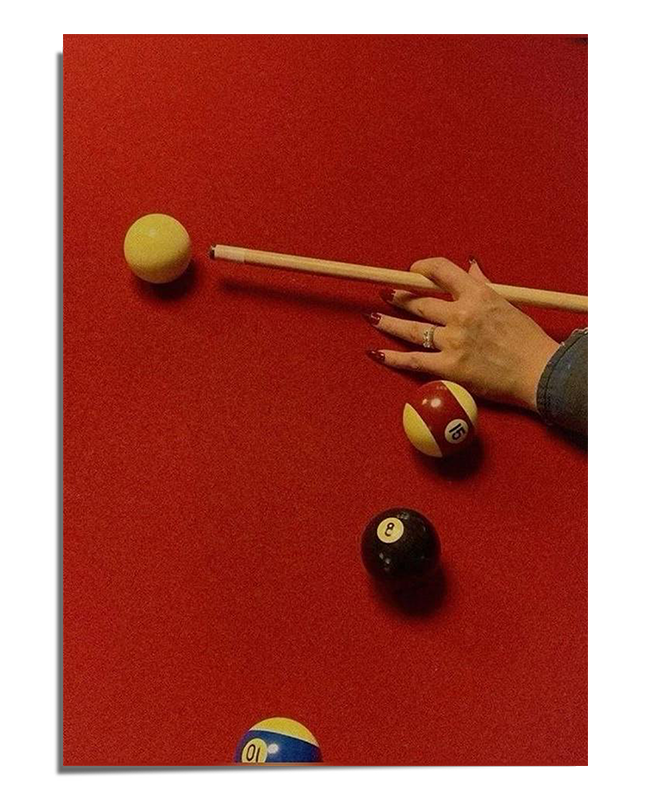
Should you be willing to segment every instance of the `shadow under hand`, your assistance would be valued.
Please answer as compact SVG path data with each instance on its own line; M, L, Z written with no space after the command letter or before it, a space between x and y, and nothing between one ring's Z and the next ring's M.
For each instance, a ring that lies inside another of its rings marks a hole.
M556 427L547 426L553 437L582 453L588 453L588 436L582 434L576 433Z
M196 287L196 269L194 261L192 260L183 274L179 277L171 282L159 284L148 282L132 274L132 279L133 287L140 296L150 299L156 299L166 301L172 301L190 295Z
M487 400L480 400L481 409L493 411L497 413L501 413L507 411L509 415L515 415L521 419L533 422L535 426L545 430L552 437L576 450L576 452L587 453L588 449L588 436L563 429L560 426L550 425L544 422L537 412L500 403Z
M233 294L248 297L257 297L265 301L273 300L282 302L288 305L304 307L334 309L359 313L367 308L367 300L360 295L358 299L345 298L335 293L305 291L299 288L265 284L251 280L224 278L220 282L220 287L223 291Z
M393 590L373 579L368 579L372 594L384 608L410 619L431 617L443 607L446 598L448 587L447 578L443 567L439 565L431 579L422 582L410 588L402 590Z

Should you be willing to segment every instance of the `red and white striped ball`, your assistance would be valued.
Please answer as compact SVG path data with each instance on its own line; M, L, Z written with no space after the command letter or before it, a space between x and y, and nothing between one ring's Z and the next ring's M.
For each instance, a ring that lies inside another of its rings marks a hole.
M439 458L455 454L469 445L476 434L477 407L473 397L462 386L450 381L437 380L428 383L418 389L405 404L403 411L403 425L405 433L412 445L424 454Z

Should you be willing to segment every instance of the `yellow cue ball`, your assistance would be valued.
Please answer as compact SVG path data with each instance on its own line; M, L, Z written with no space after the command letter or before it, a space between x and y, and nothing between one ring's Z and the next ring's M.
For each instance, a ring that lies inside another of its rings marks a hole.
M188 233L181 223L172 217L164 214L155 213L146 215L136 220L127 231L124 242L124 253L126 261L132 272L145 281L157 284L170 282L179 277L187 269L191 256L191 243Z

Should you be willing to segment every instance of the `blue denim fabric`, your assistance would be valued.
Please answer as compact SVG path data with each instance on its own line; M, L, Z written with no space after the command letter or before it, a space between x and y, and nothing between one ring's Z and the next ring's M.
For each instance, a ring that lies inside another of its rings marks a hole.
M537 405L539 413L548 424L553 424L583 435L587 435L588 427L588 345L587 328L583 330L577 330L563 343L549 361L540 379L537 392Z

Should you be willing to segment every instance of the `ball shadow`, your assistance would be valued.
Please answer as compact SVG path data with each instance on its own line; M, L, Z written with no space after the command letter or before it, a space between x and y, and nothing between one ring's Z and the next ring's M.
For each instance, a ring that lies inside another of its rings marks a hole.
M168 283L157 284L148 282L132 274L132 280L136 293L145 298L166 301L172 301L190 295L195 288L197 275L195 261L191 260L188 267L182 275L176 279Z
M443 607L448 594L448 580L443 566L439 565L431 579L421 582L417 585L403 590L393 590L371 577L368 581L372 596L386 609L410 619L424 618L431 617Z
M477 436L471 444L459 453L445 458L436 458L428 456L413 448L412 449L415 460L428 471L438 476L448 479L461 480L474 474L480 470L485 458L485 452L482 440Z

